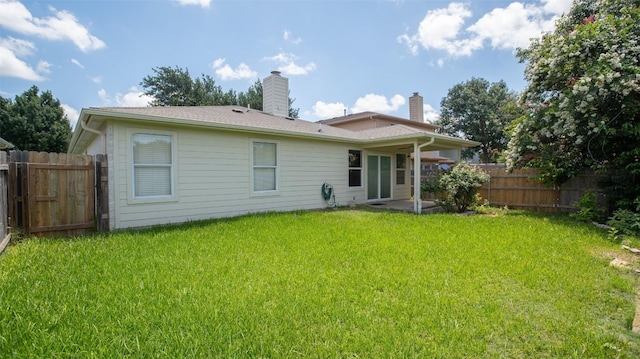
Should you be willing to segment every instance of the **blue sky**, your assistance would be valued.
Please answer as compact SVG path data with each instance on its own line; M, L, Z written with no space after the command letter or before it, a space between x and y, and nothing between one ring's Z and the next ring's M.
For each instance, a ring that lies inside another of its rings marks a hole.
M433 120L439 111L440 101L453 85L478 77L492 81L505 80L511 90L524 90L523 65L518 62L513 49L527 46L529 39L553 29L555 19L570 8L572 0L470 0L465 2L393 0L326 1L214 0L116 0L30 1L0 0L0 96L12 98L36 84L42 90L50 90L61 102L73 125L82 108L108 106L145 106L149 99L142 96L141 80L158 66L187 68L192 76L211 75L224 90L244 91L258 79L263 79L276 69L288 78L291 95L302 119L313 121L363 111L374 111L408 118L408 98L416 91L425 98L425 118Z

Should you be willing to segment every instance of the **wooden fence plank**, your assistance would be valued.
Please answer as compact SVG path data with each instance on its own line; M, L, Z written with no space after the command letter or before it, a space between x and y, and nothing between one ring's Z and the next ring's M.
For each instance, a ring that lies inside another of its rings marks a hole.
M534 179L538 174L537 169L525 168L516 170L512 173L506 173L506 165L499 164L477 165L490 175L490 180L480 189L479 194L481 198L486 200L493 205L547 212L569 212L574 210L573 205L588 191L592 191L604 200L601 194L602 190L598 188L597 183L603 176L590 173L583 174L571 179L558 188L549 187Z
M25 235L54 236L62 235L67 236L79 235L95 229L95 168L92 156L20 151L13 151L10 156L10 186L11 190L10 209L11 214L15 214L12 224L17 228L22 228Z

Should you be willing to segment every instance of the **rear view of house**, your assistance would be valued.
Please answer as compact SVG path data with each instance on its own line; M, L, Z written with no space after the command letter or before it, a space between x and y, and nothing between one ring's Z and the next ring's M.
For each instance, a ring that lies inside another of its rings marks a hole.
M253 212L298 210L325 208L327 204L321 193L322 185L330 182L338 205L411 198L411 171L409 155L425 150L446 150L477 145L472 142L435 133L432 128L411 127L401 123L373 128L357 129L342 128L328 123L306 121L287 117L288 80L276 72L264 79L264 112L235 106L112 108L83 108L69 147L70 153L106 154L108 159L109 216L111 229L138 227L240 215ZM419 197L414 208L419 212Z

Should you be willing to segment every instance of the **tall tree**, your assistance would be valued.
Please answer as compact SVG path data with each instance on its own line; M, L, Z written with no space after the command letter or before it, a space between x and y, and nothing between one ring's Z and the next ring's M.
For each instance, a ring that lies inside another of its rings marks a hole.
M589 168L604 172L615 169L621 172L610 178L618 183L611 188L621 188L619 205L629 207L635 198L640 198L640 147L637 142L640 135L640 36L640 0L575 0L571 10L559 20L555 31L531 42L529 48L518 51L521 61L526 62L525 77L529 82L522 97L530 112L516 126L509 146L507 163L510 168L525 166L541 168L541 178L549 183L559 184Z
M39 95L39 87L34 86L20 95L16 96L14 101L0 97L0 134L5 139L21 150L52 152L66 152L71 135L71 129L70 124L58 99L54 98L50 91L46 91Z
M144 89L144 93L154 98L151 104L153 106L203 106L226 105L238 105L262 111L262 96L263 92L262 83L258 80L245 92L237 93L233 90L224 92L211 76L202 74L199 78L192 78L187 69L183 69L176 66L175 68L167 67L159 67L151 69L155 74L145 76L140 84ZM289 117L298 118L299 109L295 109L291 106L295 100L289 98Z
M481 162L486 163L494 161L498 153L506 149L508 138L504 128L512 121L520 116L523 112L517 104L517 95L509 91L504 81L492 83L480 78L472 78L471 80L458 84L451 88L441 102L441 113L438 123L441 127L440 131L447 134L459 136L482 143L478 148L466 149L463 153L464 157L470 157L479 152Z
M152 68L154 75L149 75L143 78L140 84L145 89L144 93L154 98L151 106L189 106L226 105L235 104L223 92L221 87L215 83L212 77L204 74L199 78L193 79L190 75L188 69L165 67Z

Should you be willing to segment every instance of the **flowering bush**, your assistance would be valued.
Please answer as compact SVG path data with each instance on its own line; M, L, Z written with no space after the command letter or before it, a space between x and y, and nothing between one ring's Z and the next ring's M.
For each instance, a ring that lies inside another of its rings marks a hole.
M434 201L448 212L464 212L476 202L476 194L483 184L489 180L489 175L476 166L472 166L465 162L460 162L452 170L442 175L439 180L438 187L443 193L442 198Z
M637 144L640 131L640 2L624 0L576 0L570 12L559 20L555 31L533 41L528 49L518 51L522 62L526 62L525 77L529 82L522 99L530 112L519 119L511 134L506 161L509 169L527 166L541 168L541 179L548 183L559 184L588 168L606 172L611 169L621 169L627 174L623 186L623 193L632 200L640 195L640 148Z

